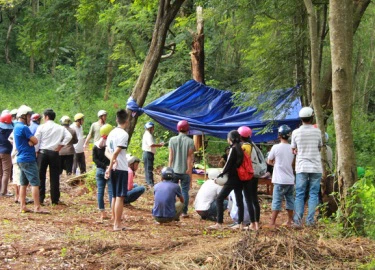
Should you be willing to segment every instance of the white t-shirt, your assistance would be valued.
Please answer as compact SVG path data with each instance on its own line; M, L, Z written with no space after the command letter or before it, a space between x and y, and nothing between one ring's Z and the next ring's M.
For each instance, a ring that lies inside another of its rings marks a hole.
M154 144L154 138L152 134L151 134L149 130L145 130L144 135L143 133L142 144L142 150L147 152L151 152L155 154L156 150L155 147L152 147L150 146Z
M76 153L83 153L84 151L84 147L83 147L85 140L83 133L83 127L81 126L79 127L75 124L77 123L74 123L70 125L70 129L71 127L76 133L78 141L77 143L73 145Z
M194 207L196 211L205 211L209 209L211 204L217 197L223 187L215 183L214 180L208 179L203 184L199 190L196 196L194 204Z
M128 171L128 164L126 156L129 136L127 132L123 129L118 127L116 128L115 128L109 133L106 144L108 151L112 154L114 153L117 147L123 148L122 149L117 157L117 161L116 170Z
M293 131L291 144L292 148L297 148L296 165L296 173L322 173L322 168L320 150L321 145L322 147L321 131L317 128L315 128L311 125L305 124Z
M292 163L293 165L294 155L292 152L292 148L290 144L282 143L273 146L268 156L268 160L275 160L272 177L272 183L281 184L294 185L295 181L294 182L295 176L294 178Z

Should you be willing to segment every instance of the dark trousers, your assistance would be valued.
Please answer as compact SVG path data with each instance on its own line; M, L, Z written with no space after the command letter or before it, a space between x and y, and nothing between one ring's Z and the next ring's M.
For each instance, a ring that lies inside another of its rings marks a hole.
M143 152L143 160L144 164L145 178L147 185L152 186L154 186L153 170L154 168L154 155L152 152L144 151Z
M61 155L60 158L60 174L62 174L64 169L66 171L67 175L71 175L72 174L72 170L73 164L74 154L70 155Z
M257 191L258 187L258 178L253 178L249 181L244 181L242 182L243 186L243 189L247 206L248 206L250 221L253 222L259 222L260 218L260 207L258 199Z
M222 224L223 222L224 205L224 201L228 196L233 189L235 194L238 210L238 223L242 223L243 222L244 212L244 208L242 190L242 186L234 187L235 186L224 185L218 196L216 200L217 208L217 223Z
M43 203L45 198L46 186L46 178L47 168L49 167L50 192L52 204L58 204L60 196L59 176L60 174L60 158L59 153L55 151L45 150L40 150L37 161L38 161L39 172L40 182L40 202Z
M81 153L75 153L74 155L73 164L73 168L72 168L74 173L75 173L77 168L79 167L81 175L82 173L86 173L86 172L85 153L83 152Z

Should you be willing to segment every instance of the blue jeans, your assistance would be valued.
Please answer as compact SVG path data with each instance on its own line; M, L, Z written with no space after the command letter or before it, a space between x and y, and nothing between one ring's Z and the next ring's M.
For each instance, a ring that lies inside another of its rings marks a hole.
M137 184L133 184L133 186L132 190L128 191L126 196L124 200L124 203L129 204L137 200L145 191L145 187L143 186L138 186Z
M97 192L98 207L100 211L104 211L105 207L104 200L104 195L106 184L108 184L108 190L109 202L111 206L112 198L112 184L109 178L107 181L104 177L105 171L105 169L101 168L97 168L96 171Z
M153 171L154 167L154 155L152 152L144 151L143 152L143 158L145 174L145 177L147 185L152 186L154 186Z
M308 214L306 220L306 225L313 225L315 222L314 218L316 209L319 203L319 197L321 177L323 175L320 173L296 173L296 191L295 206L294 223L298 225L302 225L302 221L304 212L304 199L306 191L307 185L309 182L309 191L308 210Z
M285 197L286 205L286 210L294 210L294 185L278 184L274 184L273 194L272 199L272 210L277 211L281 211L282 203L282 202Z
M182 189L182 195L184 199L184 203L183 214L187 214L188 211L189 199L190 179L190 176L187 174L175 174L174 177L173 182L178 184L180 179L181 191Z

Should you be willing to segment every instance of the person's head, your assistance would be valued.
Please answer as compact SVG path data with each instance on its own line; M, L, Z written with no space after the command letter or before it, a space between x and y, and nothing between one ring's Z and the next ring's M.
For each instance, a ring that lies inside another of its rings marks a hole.
M188 121L186 120L182 120L178 122L177 125L177 131L183 133L184 133L188 132L190 128L189 125Z
M237 130L241 137L242 142L243 141L248 141L246 142L250 141L251 135L252 137L252 132L251 128L250 128L246 126L242 126L237 129L239 130Z
M39 125L41 120L41 115L37 113L33 113L35 114L32 114L31 119L31 121Z
M112 125L108 124L104 124L100 129L100 136L105 139L107 139L107 138L109 134L112 130L113 129Z
M54 121L55 117L56 117L56 113L52 110L54 109L46 109L43 113L45 119Z
M122 109L121 109L116 112L116 122L121 126L126 126L127 122L127 114L126 110Z
M74 120L77 125L78 126L82 126L84 121L84 114L80 113L78 113L74 116Z
M99 119L100 119L103 124L106 122L107 116L107 112L104 110L99 110L97 115Z
M133 172L137 172L136 171L138 168L140 161L140 159L134 156L128 155L127 154L128 167L130 167L131 168Z
M283 125L281 126L280 126L278 130L278 134L279 138L286 140L288 140L291 135L292 130L291 129L288 125Z
M237 144L239 144L241 141L241 137L237 130L233 130L229 132L227 136L227 140L230 145Z
M12 122L12 115L9 113L2 113L0 117L0 122L6 124L11 124Z
M16 116L18 120L26 124L26 125L30 125L30 122L31 116L33 113L32 109L29 107L25 105L21 105L17 111L17 112Z
M303 107L299 112L299 116L302 122L306 124L311 124L313 122L314 112L312 108L310 107Z
M169 181L173 180L174 176L174 172L172 168L170 167L164 167L161 172L162 181L163 180Z
M17 113L18 109L12 109L10 112L11 116L12 114L12 119L15 120L17 119Z
M69 126L71 124L71 120L69 116L65 115L60 119L60 121L61 125L65 126Z
M144 129L147 129L151 134L154 130L154 123L152 122L147 122L144 127L146 128Z

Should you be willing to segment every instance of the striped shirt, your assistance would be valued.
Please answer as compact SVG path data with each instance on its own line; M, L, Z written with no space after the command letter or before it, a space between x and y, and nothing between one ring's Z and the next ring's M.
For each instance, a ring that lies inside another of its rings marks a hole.
M322 147L321 132L318 128L314 128L313 126L308 124L304 124L299 128L293 131L292 135L292 139L291 146L297 149L296 164L296 173L322 173L322 168L320 151L320 147Z

